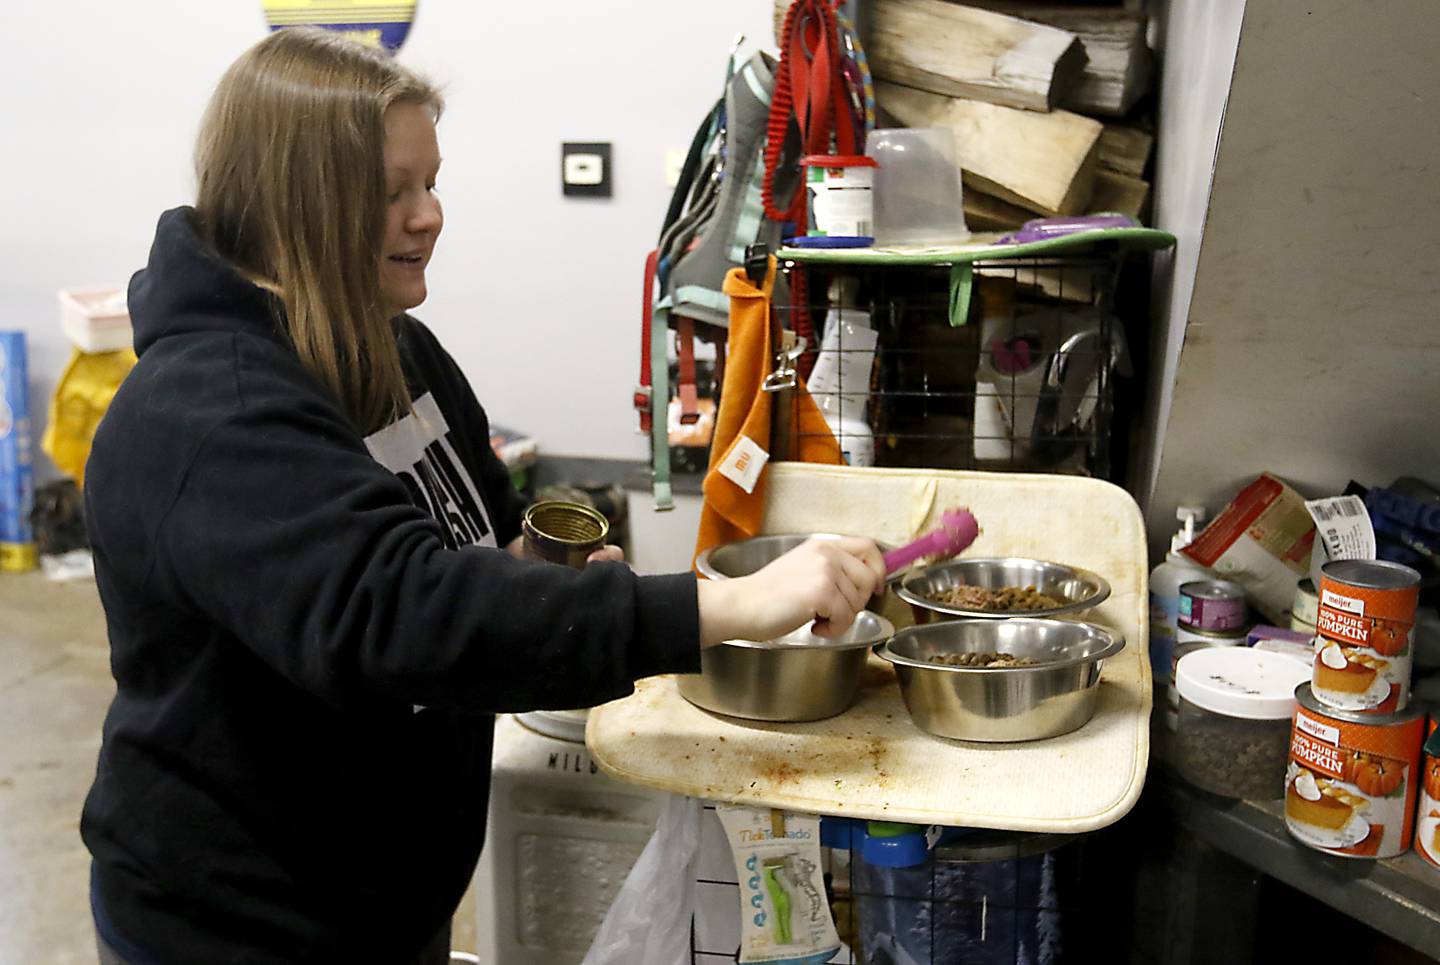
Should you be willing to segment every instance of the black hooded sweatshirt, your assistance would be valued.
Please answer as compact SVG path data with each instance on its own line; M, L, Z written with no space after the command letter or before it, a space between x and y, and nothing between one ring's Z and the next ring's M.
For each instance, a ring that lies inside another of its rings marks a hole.
M407 316L396 323L415 411L365 438L300 363L278 328L275 303L200 239L189 208L162 215L148 265L131 280L129 302L139 359L97 431L87 472L87 511L118 690L105 722L96 780L85 805L81 832L94 857L92 899L101 936L136 965L195 963L402 962L412 958L451 916L468 882L484 836L494 712L589 706L626 695L641 676L699 670L698 617L694 576L640 577L618 562L577 570L513 559L503 548L519 531L520 502L490 446L487 420L457 366L425 327Z

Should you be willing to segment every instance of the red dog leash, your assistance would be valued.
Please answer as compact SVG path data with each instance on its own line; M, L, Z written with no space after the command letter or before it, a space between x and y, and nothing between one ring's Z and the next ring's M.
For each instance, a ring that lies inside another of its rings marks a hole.
M776 86L768 121L762 198L767 216L776 221L792 221L802 231L806 220L806 202L803 181L797 177L794 192L781 208L775 196L775 177L782 164L798 175L799 158L811 154L832 154L832 137L839 154L856 154L859 142L850 108L833 3L829 0L796 0L786 13L781 40L781 58L776 73Z

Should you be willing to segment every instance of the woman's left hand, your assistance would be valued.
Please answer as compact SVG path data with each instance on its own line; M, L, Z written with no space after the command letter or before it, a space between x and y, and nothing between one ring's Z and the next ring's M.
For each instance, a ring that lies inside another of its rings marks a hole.
M624 552L622 548L616 545L606 544L588 556L586 562L589 563L610 561L619 562L625 562Z

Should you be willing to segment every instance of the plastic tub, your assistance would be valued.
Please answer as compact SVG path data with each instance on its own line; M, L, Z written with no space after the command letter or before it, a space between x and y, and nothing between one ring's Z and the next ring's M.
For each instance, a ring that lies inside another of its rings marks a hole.
M874 181L874 242L880 246L940 246L957 244L970 238L963 214L961 176L953 132L947 128L876 129L867 140L867 152L879 165Z
M1176 684L1180 699L1176 761L1183 776L1195 786L1222 796L1260 800L1283 798L1295 689L1309 678L1309 665L1290 656L1240 647L1198 649L1181 657L1176 669Z

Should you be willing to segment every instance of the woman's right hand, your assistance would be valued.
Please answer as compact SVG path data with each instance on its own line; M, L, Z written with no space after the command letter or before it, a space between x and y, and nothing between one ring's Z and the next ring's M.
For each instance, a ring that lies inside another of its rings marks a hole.
M701 647L707 647L732 639L765 640L776 638L814 621L814 633L831 639L844 633L869 600L884 587L886 575L881 553L871 540L853 537L809 540L749 576L722 580L701 579L698 584Z

